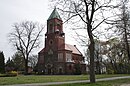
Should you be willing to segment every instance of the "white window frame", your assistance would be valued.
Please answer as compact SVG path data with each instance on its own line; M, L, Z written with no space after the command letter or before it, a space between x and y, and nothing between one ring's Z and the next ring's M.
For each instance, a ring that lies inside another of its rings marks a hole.
M72 62L72 54L70 53L66 53L66 62Z

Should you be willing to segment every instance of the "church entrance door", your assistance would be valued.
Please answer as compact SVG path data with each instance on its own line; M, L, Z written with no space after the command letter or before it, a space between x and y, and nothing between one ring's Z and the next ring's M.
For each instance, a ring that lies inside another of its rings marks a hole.
M52 74L51 69L47 69L48 73L47 71L47 74L50 75Z
M50 75L52 74L52 64L47 64L47 69L46 67L47 71L47 74Z

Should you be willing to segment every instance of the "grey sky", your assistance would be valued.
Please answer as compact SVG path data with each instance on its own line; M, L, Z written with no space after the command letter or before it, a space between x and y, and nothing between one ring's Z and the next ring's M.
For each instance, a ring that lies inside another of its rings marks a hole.
M7 61L7 58L12 56L14 53L13 47L9 43L7 37L9 32L11 32L12 27L13 23L18 22L25 21L23 20L28 20L36 22L41 22L39 23L45 24L46 21L50 14L51 10L49 8L48 4L48 0L0 0L0 50L4 52L6 59Z
M10 45L7 37L9 32L13 29L12 26L13 24L17 22L20 23L22 21L28 20L31 21L38 22L42 24L46 24L46 22L53 9L52 10L49 6L49 1L47 0L0 0L0 51L3 51L6 59L7 61L7 58L12 56L14 54L15 50L15 48L13 48L11 44ZM64 30L66 34L66 42L73 45L76 44L73 41L73 39L71 39L69 34L67 33L71 33L69 31L65 30L67 28L64 28ZM36 53L42 48L44 47L42 45L41 47ZM44 41L42 41L43 43L41 44L44 44Z

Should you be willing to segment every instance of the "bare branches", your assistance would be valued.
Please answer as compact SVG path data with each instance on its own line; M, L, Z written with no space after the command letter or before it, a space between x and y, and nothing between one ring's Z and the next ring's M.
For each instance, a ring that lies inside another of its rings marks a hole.
M24 22L23 22L19 24L17 23L15 23L13 27L14 27L14 31L11 33L9 35L10 42L20 51L25 55L29 54L32 50L32 49L37 48L39 44L38 41L39 43L39 38L42 31L43 31L44 27L40 27L38 23L35 23L28 21Z
M86 1L87 0L84 0L84 2L86 7L86 11L85 14L86 12L86 17L87 19L85 20L89 20L89 16L88 9L88 5Z
M14 46L17 50L21 52L24 58L25 62L25 73L28 73L28 64L29 56L32 50L38 47L40 43L39 39L41 35L42 30L43 32L44 27L39 26L39 25L38 23L34 23L29 21L24 21L26 22L23 22L19 24L18 23L14 24L14 30L13 32L9 34L9 39L10 41Z
M91 13L90 19L89 23L91 24L91 22L92 22L95 11L95 0L92 0Z
M40 31L37 33L35 38L30 48L29 53L30 53L32 49L37 47L38 45L35 46L36 42L38 39L40 35L44 28L43 26Z
M65 23L72 19L72 18L77 16L79 14L76 14L71 16L63 23Z

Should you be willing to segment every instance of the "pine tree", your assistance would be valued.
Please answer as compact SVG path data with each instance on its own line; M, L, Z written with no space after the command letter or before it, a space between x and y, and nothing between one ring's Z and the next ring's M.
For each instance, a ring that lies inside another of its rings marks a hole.
M0 50L0 73L5 73L5 64L4 59L5 61L4 56L3 51L2 53Z
M14 71L15 68L14 63L9 57L5 65L5 68L6 72Z

